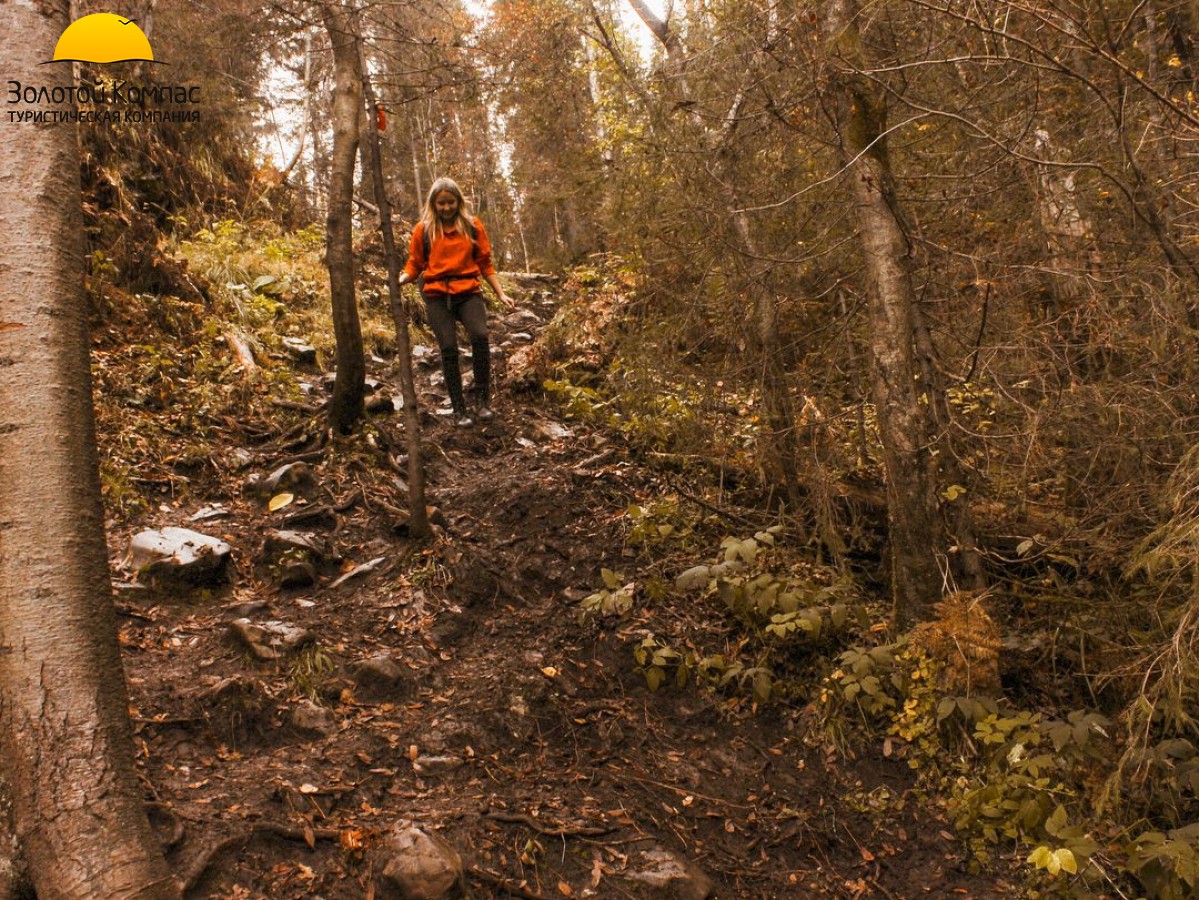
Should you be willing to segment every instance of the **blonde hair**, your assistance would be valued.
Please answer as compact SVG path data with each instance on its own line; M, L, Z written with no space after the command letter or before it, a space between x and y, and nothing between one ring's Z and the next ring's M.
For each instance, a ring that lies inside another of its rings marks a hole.
M459 201L458 216L453 225L459 233L467 236L473 245L475 241L475 227L468 203L457 183L448 177L441 177L434 182L427 196L420 220L430 241L444 237L445 229L434 207L435 198L443 191L448 191Z

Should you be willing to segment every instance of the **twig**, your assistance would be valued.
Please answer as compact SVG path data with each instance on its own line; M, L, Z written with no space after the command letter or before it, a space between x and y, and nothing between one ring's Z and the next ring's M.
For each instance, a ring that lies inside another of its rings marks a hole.
M289 526L316 519L323 518L335 518L335 514L332 507L325 505L320 505L288 515L282 521L283 526Z
M486 812L483 817L504 823L523 824L542 835L558 837L573 836L602 836L618 830L614 827L596 827L586 826L573 828L569 827L549 828L528 815L497 812Z
M467 873L472 877L491 885L511 895L532 900L551 900L549 898L526 889L515 883L496 874L476 866L472 866L467 869Z

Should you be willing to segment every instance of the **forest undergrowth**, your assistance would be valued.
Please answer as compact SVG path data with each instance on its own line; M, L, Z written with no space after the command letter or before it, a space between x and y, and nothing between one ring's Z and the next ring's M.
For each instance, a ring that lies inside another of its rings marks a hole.
M563 284L513 281L518 311L496 315L494 330L502 379L499 423L461 433L433 411L444 398L428 359L429 335L413 326L437 534L425 544L407 538L401 429L390 397L398 393L379 262L365 245L361 293L373 394L385 397L358 434L333 439L321 414L330 348L315 229L288 233L269 223L217 222L163 249L189 290L130 293L115 270L92 269L93 351L104 489L138 756L156 827L189 897L363 897L378 890L386 834L397 821L413 821L451 841L467 860L462 882L472 896L649 897L651 873L667 863L683 874L671 890L730 897L1011 895L1014 872L974 871L946 813L924 805L900 755L818 741L823 717L808 695L855 631L873 622L865 584L810 553L788 524L751 504L752 478L731 468L722 493L718 464L690 465L705 449L671 442L687 404L657 408L650 384L640 386L641 414L613 409L611 421L585 420L555 384L607 366L608 329L598 309L572 321L598 291L617 309L633 292L628 275L578 273ZM235 548L227 582L192 586L161 583L132 571L126 549L135 532L168 526L195 527ZM286 581L296 562L271 543L283 531L302 531L322 547L307 584ZM262 655L242 637L239 622L290 628L295 640ZM284 338L305 339L316 351L315 361L294 360ZM716 599L728 585L748 606L733 615ZM290 481L263 494L261 480L289 465ZM725 570L695 570L715 553L737 557ZM777 579L776 608L759 602L768 577ZM789 639L816 630L802 650Z
M633 848L664 846L701 866L721 896L1188 896L1198 876L1193 816L1199 769L1188 711L1196 672L1185 571L1196 514L1188 466L1178 469L1172 524L1146 540L1127 571L1097 583L1060 547L1020 544L996 574L1007 580L999 597L958 594L940 604L936 620L899 635L887 625L884 510L865 417L808 399L803 416L845 420L846 446L810 445L812 467L843 463L838 490L813 495L809 511L781 506L755 451L758 396L703 388L694 371L660 365L669 336L639 321L636 271L611 257L596 257L556 285L514 285L531 343L509 339L517 324L497 326L504 381L501 424L464 435L426 414L438 535L423 546L406 539L401 439L393 416L394 350L377 256L360 278L372 383L387 400L358 435L331 440L320 416L332 341L323 304L320 230L221 221L175 241L166 254L188 291L134 294L95 256L90 279L103 482L117 569L132 533L209 514L237 550L231 584L178 592L124 578L119 598L143 769L175 864L196 896L362 896L374 882L373 850L397 815L431 823L473 856L467 877L481 895L640 896ZM287 527L315 530L334 544L308 588L284 588L263 539ZM282 619L309 632L300 650L273 661L256 660L226 634L233 618ZM252 476L300 463L309 473L281 505L254 492ZM361 672L382 653L403 668L381 687ZM427 366L419 388L430 409L442 398ZM298 364L284 338L311 343L316 360ZM1161 647L1148 671L1138 647ZM429 348L429 335L415 326L414 345ZM615 843L587 832L625 832Z

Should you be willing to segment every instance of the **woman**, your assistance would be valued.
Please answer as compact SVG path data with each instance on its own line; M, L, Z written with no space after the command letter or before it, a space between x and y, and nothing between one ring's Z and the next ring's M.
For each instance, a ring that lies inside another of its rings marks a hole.
M510 308L512 303L503 290L491 260L491 246L482 222L470 214L466 201L458 185L450 178L440 178L431 187L419 222L412 232L407 265L400 277L400 285L417 280L423 273L422 290L429 321L439 345L444 377L456 424L463 427L471 425L464 400L455 322L463 322L471 341L478 419L487 420L493 416L490 406L490 354L485 301L480 291L480 281L485 278L502 305Z

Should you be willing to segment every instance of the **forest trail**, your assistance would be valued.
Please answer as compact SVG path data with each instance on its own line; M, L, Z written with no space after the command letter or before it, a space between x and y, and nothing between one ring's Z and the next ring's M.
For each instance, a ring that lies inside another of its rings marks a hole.
M493 320L501 378L496 421L464 430L426 415L430 497L445 519L433 544L417 549L396 533L396 510L356 464L303 446L219 448L221 458L240 460L208 497L109 536L115 554L139 528L184 525L200 506L219 505L228 515L200 526L235 545L238 570L232 586L182 599L129 586L121 592L121 638L133 697L139 761L171 863L190 884L189 897L352 898L375 896L379 838L397 821L408 820L442 836L464 856L469 896L644 898L709 896L720 898L1012 896L1011 891L965 872L964 849L937 813L902 795L912 779L902 760L843 760L806 744L802 711L776 704L755 715L727 710L719 697L692 687L650 693L632 663L631 646L640 637L635 619L617 627L579 624L578 601L597 585L601 568L630 567L620 520L628 504L661 488L656 475L633 462L615 439L559 417L548 403L502 385L507 356L551 318L555 303L548 292L522 290L510 324ZM346 560L311 587L280 590L259 558L264 535L297 508L272 511L240 489L247 471L267 472L300 455L314 468L313 508L325 494L333 513L296 527L334 541ZM261 663L230 632L238 618L296 626L310 633L290 657ZM418 351L418 389L426 410L445 397L438 393L435 353ZM671 858L693 870L662 887L647 881ZM375 569L332 587L338 573L382 557Z

